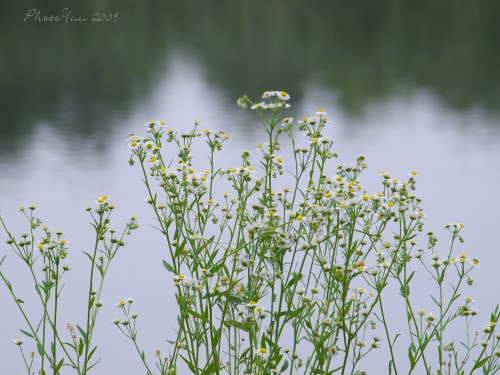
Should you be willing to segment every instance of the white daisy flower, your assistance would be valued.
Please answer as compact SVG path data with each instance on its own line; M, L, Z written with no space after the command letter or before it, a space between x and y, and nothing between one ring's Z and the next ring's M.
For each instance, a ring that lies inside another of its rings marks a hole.
M144 143L143 148L148 152L153 152L156 148L155 144L153 143L154 142L148 141Z
M311 125L312 125L316 124L319 120L319 117L317 116L313 116L308 118L307 118L306 122Z
M99 197L95 202L96 203L99 205L101 205L108 202L109 198L107 195L103 195Z
M251 109L260 109L264 107L262 106L266 104L262 102L261 103L257 103L251 106Z
M294 119L291 117L286 117L288 118L284 118L281 125L282 127L286 127L292 124L293 124Z
M284 101L286 101L290 100L290 97L288 93L284 91L278 91L280 92L276 91L277 95L276 96L280 99Z
M265 99L275 96L275 91L265 91L263 94L262 98Z

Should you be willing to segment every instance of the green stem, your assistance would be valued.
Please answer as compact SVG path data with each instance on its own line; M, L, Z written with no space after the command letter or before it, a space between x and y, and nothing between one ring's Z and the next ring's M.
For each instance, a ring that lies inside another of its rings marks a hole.
M87 308L86 330L85 345L85 354L82 375L86 375L89 361L88 357L90 348L90 336L93 329L91 326L91 315L95 301L95 299L93 303L92 300L96 298L93 294L93 282L96 258L102 230L103 226L103 213L99 213L99 221L95 228L96 232L96 236L94 246L93 254L91 260L91 270L90 275L88 295Z

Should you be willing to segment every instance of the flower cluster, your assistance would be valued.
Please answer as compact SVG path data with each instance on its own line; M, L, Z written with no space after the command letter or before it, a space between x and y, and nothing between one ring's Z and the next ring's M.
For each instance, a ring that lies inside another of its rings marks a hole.
M390 353L390 371L397 372L397 359L394 355L395 336L391 335L383 305L387 284L396 284L405 303L405 317L409 322L409 367L414 370L418 362L427 363L428 350L437 350L441 359L446 346L443 342L444 333L455 319L463 315L468 319L477 314L468 301L458 304L462 281L472 285L470 274L479 262L466 256L453 257L457 243L462 243L463 224L446 225L451 238L451 246L440 247L437 236L432 232L424 233L425 212L416 191L418 172L412 171L403 179L381 171L381 184L376 191L368 191L359 178L368 167L365 156L359 156L353 164L337 163L334 138L325 133L330 122L324 109L297 121L283 115L289 105L290 95L283 91L265 91L260 102L252 102L246 95L237 101L239 107L255 109L261 120L268 141L256 146L256 159L245 150L235 167L218 167L215 156L229 138L226 133L209 129L200 131L197 120L190 132L181 132L156 121L146 124L146 137L130 136L128 140L132 153L130 163L140 165L149 196L146 200L152 208L160 230L167 240L167 259L163 265L174 277L179 324L169 362L156 362L165 372L177 370L180 357L192 369L230 373L325 373L341 368L353 373L364 364L363 360L370 351L386 346ZM438 292L431 297L440 308L436 315L412 308L410 285L415 273L428 273ZM208 167L202 171L194 169L192 152L198 139L204 140L208 150ZM282 152L282 140L286 134L294 151L289 155ZM307 353L308 358L303 360L298 352ZM494 329L489 325L485 334Z

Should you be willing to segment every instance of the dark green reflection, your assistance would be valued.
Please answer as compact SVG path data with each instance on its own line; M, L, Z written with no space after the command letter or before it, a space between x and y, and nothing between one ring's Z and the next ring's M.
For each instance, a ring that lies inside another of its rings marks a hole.
M72 135L97 135L107 127L112 116L127 113L133 104L138 104L153 87L161 75L169 53L181 49L195 55L209 73L209 79L225 89L231 101L243 92L254 95L270 88L284 88L300 98L305 83L313 79L326 89L336 91L344 110L355 116L372 102L410 93L423 88L435 94L446 105L458 110L478 105L497 117L499 113L500 82L498 78L500 29L498 25L500 2L460 0L448 1L362 1L302 0L204 1L196 0L148 1L101 0L74 2L32 0L2 2L0 6L0 41L2 48L0 63L0 94L2 153L12 148L42 120ZM44 15L56 14L67 5L75 15L91 15L95 12L119 13L118 22L108 24L23 22L24 14L31 8L37 8Z

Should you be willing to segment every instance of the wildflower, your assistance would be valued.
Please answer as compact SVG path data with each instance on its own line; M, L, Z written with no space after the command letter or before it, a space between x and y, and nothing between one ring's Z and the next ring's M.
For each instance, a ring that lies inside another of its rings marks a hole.
M148 141L144 143L144 146L143 146L146 151L151 152L155 150L156 148L156 146L152 143L154 142Z
M260 306L256 307L255 311L262 314L263 313L267 310L266 309L264 306Z
M263 357L268 355L268 350L265 348L260 348L258 354Z
M150 121L144 124L144 125L146 128L148 130L154 127L158 122L159 121L151 120Z
M237 100L237 105L243 109L246 109L248 106L247 101L245 97L242 97Z
M255 308L257 306L257 302L253 301L251 301L245 305L248 308Z
M183 274L179 274L174 278L177 280L183 280L187 277Z
M129 142L140 142L142 139L143 138L139 136L134 134L131 134L127 137L126 141Z
M316 115L319 116L323 116L327 115L327 112L325 110L321 109L319 109L318 111L317 109Z
M284 127L291 125L293 123L294 119L290 117L286 117L288 118L285 118L282 122L281 126Z
M155 165L159 163L159 159L155 157L152 157L146 162L151 165Z
M22 338L18 338L20 339L15 339L11 341L15 344L15 345L20 346L24 343L24 339Z
M140 143L134 140L132 141L130 141L128 147L133 150L137 149L140 145Z
M104 204L105 203L109 200L109 198L107 195L103 195L101 196L94 202L100 205Z
M313 116L309 118L307 118L306 123L310 125L314 125L319 121L319 117L317 116ZM316 139L317 141L317 138Z
M479 261L476 259L472 259L471 264L476 267L479 267Z
M126 301L122 299L120 300L116 303L116 306L120 307L125 305L126 303Z
M280 91L282 92L278 92L277 95L278 98L284 101L288 101L290 98L289 94L284 91Z

